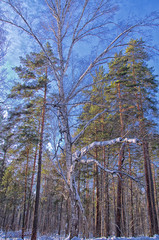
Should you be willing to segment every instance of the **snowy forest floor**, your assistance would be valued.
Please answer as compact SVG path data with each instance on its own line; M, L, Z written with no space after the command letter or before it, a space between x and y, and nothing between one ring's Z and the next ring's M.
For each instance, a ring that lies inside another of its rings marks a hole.
M126 239L133 240L159 240L159 235L155 235L154 237L143 236L135 237L121 237L121 238L113 236L107 237L109 238L104 237L98 238L89 238L89 240L96 240L94 239L103 240L128 240ZM9 231L6 233L2 231L0 231L0 240L5 240L3 239L10 240L23 240L20 237L21 232L13 232ZM45 235L46 236L40 236L39 235L38 240L65 240L69 238L65 237L64 237L56 235L49 236ZM79 238L75 237L74 240L78 240L83 239L85 238ZM25 237L24 240L28 240L30 239L30 235L29 237Z

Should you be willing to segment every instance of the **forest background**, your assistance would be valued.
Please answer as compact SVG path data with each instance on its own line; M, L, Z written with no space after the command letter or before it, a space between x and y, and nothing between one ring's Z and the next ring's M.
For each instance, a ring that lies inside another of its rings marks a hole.
M141 1L138 6L146 9L147 15L140 8L136 8L134 12L128 10L136 4L117 1L89 1L55 0L18 2L9 0L5 1L0 2L1 12L1 84L1 147L0 184L0 225L3 230L21 230L22 240L28 230L32 230L31 239L37 239L37 230L42 234L51 234L56 232L60 235L66 235L70 234L70 238L80 235L98 237L104 235L128 236L151 235L158 234L158 220L159 216L158 197L159 186L158 157L159 144L158 129L158 83L156 74L158 70L158 46L157 42L159 19L158 12L150 12L152 7L156 9L158 5L157 1ZM151 66L155 65L155 71ZM140 18L138 13L140 9Z

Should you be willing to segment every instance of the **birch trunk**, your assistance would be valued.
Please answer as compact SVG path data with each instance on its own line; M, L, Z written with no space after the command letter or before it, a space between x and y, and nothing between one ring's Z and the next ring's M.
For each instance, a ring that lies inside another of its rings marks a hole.
M65 107L62 109L60 109L61 113L62 126L62 130L64 133L65 144L66 156L67 177L67 182L69 186L70 190L69 191L69 197L70 215L69 224L70 230L69 228L70 235L70 239L74 237L74 236L78 236L78 209L77 202L75 194L75 188L74 183L75 185L74 178L74 173L72 159L72 148L71 137L69 129L68 121L67 108Z

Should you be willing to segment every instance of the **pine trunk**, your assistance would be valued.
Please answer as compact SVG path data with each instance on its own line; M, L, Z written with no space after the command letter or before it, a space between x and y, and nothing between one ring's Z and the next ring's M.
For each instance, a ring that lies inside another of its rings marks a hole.
M93 236L97 235L96 234L96 221L95 206L95 174L96 170L95 172L96 168L94 164L94 174L93 185L92 200L93 204L93 208L92 212L93 212L92 216L93 220Z
M26 215L26 220L25 224L27 228L29 214L29 210L31 205L31 200L32 192L34 181L35 171L37 156L38 148L38 144L36 144L36 146L34 160L32 172L32 175L30 188L28 200ZM40 120L39 122L39 128L40 130ZM37 131L39 132L39 130Z
M89 197L90 199L89 194L89 171L87 166L87 170L86 183L86 197L85 195L86 202L86 206L85 215L86 215L89 222L89 223L91 222L90 211L90 201ZM88 238L89 236L88 237L88 232L86 232L86 227L84 227L84 234L85 232L84 236ZM87 231L88 230L90 229L90 225L88 223L88 227Z
M15 222L16 206L14 203L14 205L12 217L11 224L11 228L14 232L15 230L15 228L16 226L14 222Z
M126 237L127 237L126 224L126 215L125 211L126 213L125 208L126 207L125 200L125 189L122 183L122 208L121 206L122 214L122 229L121 227L122 231L122 234Z
M150 236L153 236L154 234L158 234L158 225L156 209L155 204L154 192L154 188L152 174L150 159L149 154L148 144L144 137L146 134L144 119L143 105L143 101L140 87L141 86L137 87L137 92L135 95L137 103L138 114L138 118L140 127L140 133L143 139L143 147L144 163L145 177L146 189L147 205L149 221L150 232ZM135 70L134 65L134 60L133 63L133 70L134 84L136 84Z
M116 211L117 207L116 200L117 198L115 193L116 193L115 189L115 185L114 176L113 179L113 183L112 181L113 187L113 206L114 220L114 224L115 228L114 232L116 232L116 214L117 216Z
M157 211L157 215L159 220L159 209L158 196L157 188L156 181L155 171L155 167L154 164L152 165L153 175L154 188L155 200Z
M63 204L63 200L64 200L63 194L61 198L60 208L59 221L59 225L58 234L60 237L61 232L62 220Z
M118 170L119 171L118 178L117 196L117 201L116 218L116 235L117 237L121 237L122 232L121 231L121 216L122 210L121 212L122 204L122 174L120 173L122 169L124 157L124 149L125 145L123 144L121 148L119 153Z
M118 178L117 196L117 202L116 219L116 236L119 237L121 236L122 230L121 225L121 221L125 222L124 216L123 214L123 219L122 217L121 219L123 210L122 205L122 175L123 174L119 173ZM119 101L119 105L120 121L120 129L121 137L125 136L124 135L124 127L123 118L122 107L121 98L122 100L121 94L121 90L120 83L117 83L117 89ZM121 172L123 166L124 156L124 151L125 145L123 144L120 150L119 154L118 167L118 171Z
M105 231L106 237L110 236L110 220L109 205L109 180L108 173L104 172L105 192L105 219L104 217L105 223ZM104 163L104 167L107 168L109 167L109 148L108 150L107 157L107 161L106 163L105 154L105 147L103 147L103 153Z
M47 84L45 83L44 95L44 99L42 111L42 119L41 128L40 137L39 150L38 167L37 179L36 192L35 206L34 213L33 225L32 232L31 240L36 240L37 238L38 220L38 212L39 208L40 194L41 176L41 172L42 158L43 138L44 130L45 114L46 104L46 100Z
M24 239L24 235L26 227L25 223L26 209L26 201L27 187L27 180L28 176L27 178L28 173L28 169L29 157L29 147L27 147L27 161L25 175L25 185L24 196L23 211L22 227L22 239Z
M99 176L99 172L97 164L95 167L96 175L96 237L100 237L101 233L101 219L100 204L100 191ZM95 150L95 159L98 159L97 152L97 147Z
M151 165L149 155L148 143L145 141L143 141L143 146L144 158L145 176L146 186L147 204L149 220L150 232L150 236L153 236L154 234L158 234L158 225L156 209L155 203L154 190L153 180L152 176Z
M133 211L134 207L133 198L133 188L132 179L130 179L130 223L131 235L134 236L135 236L134 225L134 216ZM132 175L132 161L130 153L130 148L128 145L129 157L129 174Z

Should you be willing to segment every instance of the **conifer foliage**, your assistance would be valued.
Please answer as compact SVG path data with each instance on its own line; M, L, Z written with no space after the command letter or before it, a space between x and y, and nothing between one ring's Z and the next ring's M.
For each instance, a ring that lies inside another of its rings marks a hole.
M152 119L149 121L149 116L156 116L156 98L157 84L152 69L147 66L148 56L144 47L144 43L141 39L137 40L132 39L129 43L124 53L120 52L116 54L113 59L109 64L109 69L108 74L101 74L101 67L96 75L96 85L89 91L85 92L86 96L90 96L89 101L90 102L83 107L83 112L80 118L81 123L89 120L98 109L107 107L107 114L105 114L90 125L82 139L82 144L103 139L105 140L111 136L119 135L122 137L129 137L134 136L141 140L142 147L137 151L140 151L140 155L136 154L131 146L125 144L120 148L116 148L115 151L118 156L118 164L117 168L119 172L125 171L135 176L139 174L141 166L142 166L143 177L145 174L145 187L147 207L147 211L149 219L150 235L153 235L158 232L157 213L157 206L155 202L154 185L152 171L152 164L150 159L149 150L153 137L152 133L155 123ZM131 205L131 212L127 212L127 201L130 201L133 206L134 198L133 187L134 183L130 179L130 193L128 190L129 186L125 187L127 181L122 173L118 177L115 181L117 181L116 195L114 196L114 224L116 227L115 231L117 236L128 235L129 230L126 224L129 218L129 214L131 217L131 226L130 231L132 235L138 234L134 230L137 223L134 218L135 212ZM101 220L98 220L98 197L96 197L96 214L94 214L94 229L96 229L94 233L97 236L102 235L102 229L107 229L107 223ZM105 148L103 154L101 148L97 148L95 153L90 153L91 155L95 154L94 158L100 160L105 167L105 161L109 161L109 167L111 167L110 163L113 156L110 150L106 155ZM103 199L99 201L106 201L102 192L105 185L102 180L101 185L94 184L94 192L98 193L99 190ZM102 172L100 172L101 178L97 175L98 179L102 179ZM110 220L109 211L106 218ZM107 154L110 159L105 160ZM138 158L138 162L136 166L136 158ZM102 209L100 209L100 214L102 214ZM107 196L109 191L107 187ZM103 155L105 159L101 159ZM134 170L132 172L132 164ZM110 206L110 202L106 202ZM98 229L100 229L100 233L98 233ZM107 235L107 231L103 233ZM111 109L111 113L109 114L110 109Z

